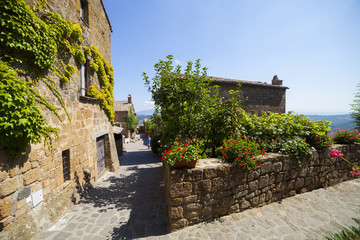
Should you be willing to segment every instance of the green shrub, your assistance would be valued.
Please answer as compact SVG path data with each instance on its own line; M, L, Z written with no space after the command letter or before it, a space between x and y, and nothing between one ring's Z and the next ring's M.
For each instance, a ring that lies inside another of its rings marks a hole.
M269 144L267 147L268 151L273 152L275 152L283 154L293 154L298 162L299 165L301 165L300 158L309 154L312 150L311 146L302 139L298 138L293 138L295 139L291 139L283 140L274 144Z
M155 136L151 138L150 144L151 146L151 150L156 154L160 154L162 148L161 141L161 136L159 135L160 136Z
M357 226L357 227L352 226L346 227L341 231L336 233L330 233L330 237L327 237L324 239L329 240L360 240L360 219L358 218L351 218L356 222Z

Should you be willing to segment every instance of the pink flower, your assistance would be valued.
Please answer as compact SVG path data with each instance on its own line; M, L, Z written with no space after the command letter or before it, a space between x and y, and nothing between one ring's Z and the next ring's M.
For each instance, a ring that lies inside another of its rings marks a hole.
M351 172L350 170L350 173L352 177L356 176L360 176L360 169L356 168L353 168Z
M342 152L339 150L337 150L333 149L330 154L331 154L332 158L341 157L343 156Z

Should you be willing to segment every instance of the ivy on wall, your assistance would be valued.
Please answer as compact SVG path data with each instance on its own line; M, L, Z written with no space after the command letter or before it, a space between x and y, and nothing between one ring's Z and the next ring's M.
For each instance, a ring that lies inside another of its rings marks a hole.
M46 121L41 114L41 109L36 103L36 98L32 92L30 84L17 77L16 72L4 62L0 62L0 74L1 78L0 85L0 130L1 128L0 140L1 144L7 147L8 153L15 154L19 151L23 151L27 147L29 143L41 143L41 137L44 136L46 140L51 140L50 134L53 133L57 134L57 129L46 125Z
M97 74L100 85L100 91L96 86L92 85L89 88L88 95L93 97L100 102L100 106L104 109L112 123L114 119L114 100L113 91L114 81L113 68L100 53L94 45L90 47L84 47L85 52L87 57L91 59L90 65L91 71L96 72Z
M24 153L27 146L31 143L40 143L43 136L46 142L51 142L51 134L58 134L56 129L47 125L46 121L41 114L40 105L44 106L52 112L61 120L55 107L37 91L36 84L41 81L48 87L60 103L69 117L57 83L49 77L50 73L57 75L63 84L69 82L76 68L72 65L63 63L73 56L78 64L85 63L86 57L82 46L83 40L80 26L64 20L61 16L46 9L46 0L39 0L37 6L31 8L25 0L0 0L0 23L1 27L0 36L0 99L1 103L0 128L0 146L10 153ZM113 107L113 69L95 48L90 47L91 56L99 69L94 69L98 76L101 88L99 94L95 91L94 97L100 100L101 107L108 113L109 119L113 120L113 111L108 110ZM24 133L20 133L21 128Z

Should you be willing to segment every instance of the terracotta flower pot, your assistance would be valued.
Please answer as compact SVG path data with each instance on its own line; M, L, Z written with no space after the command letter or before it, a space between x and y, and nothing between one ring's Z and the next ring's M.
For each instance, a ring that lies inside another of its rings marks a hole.
M189 168L187 169L195 168L197 162L197 158L196 160L193 160L188 162L184 159L180 161L176 161L173 167L176 169L180 169Z

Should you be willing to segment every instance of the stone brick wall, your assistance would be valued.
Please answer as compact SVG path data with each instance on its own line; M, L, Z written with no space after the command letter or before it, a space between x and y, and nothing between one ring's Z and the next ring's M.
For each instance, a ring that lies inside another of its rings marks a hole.
M242 82L241 93L241 97L243 100L244 109L248 112L253 114L260 115L265 111L269 111L277 113L285 113L286 109L286 93L287 87L280 85L275 85L276 82L273 82L273 84L269 84L258 82L243 81L239 80L218 78L213 78L213 84L219 85L219 95L226 98L230 97L229 91L236 89L238 83Z
M105 142L105 166L108 170L113 171L119 168L119 164L111 122L96 100L80 96L80 73L79 68L75 68L75 72L68 83L61 86L60 91L63 97L71 122L66 116L65 112L55 97L44 84L38 83L37 90L58 109L62 122L53 114L45 109L43 113L49 125L59 128L59 135L54 141L51 152L43 143L29 146L26 156L11 157L0 146L0 239L29 239L54 221L86 192L87 186L94 183L99 177L97 169L97 159L96 138L104 136ZM110 39L111 27L107 19L101 0L88 0L89 10L89 22L85 23L80 17L80 0L66 0L62 1L48 0L48 7L66 19L78 24L83 28L85 45L96 45L101 53L110 61ZM69 180L63 179L62 152L69 149ZM96 74L91 77L92 84L99 85ZM67 63L77 66L72 57ZM50 77L56 82L60 82L58 78L54 75ZM29 0L30 6L38 1ZM90 179L86 176L90 172Z
M166 199L168 206L168 213L170 229L172 231L194 224L229 214L260 206L315 189L332 185L350 179L351 165L340 159L334 159L330 157L330 150L316 151L301 160L302 164L300 168L294 158L288 155L267 154L261 167L255 171L247 171L227 163L220 163L218 159L206 159L200 160L195 169L172 170L166 163L164 167L166 190ZM360 165L360 144L354 145L337 145L335 149L342 150L345 158Z

